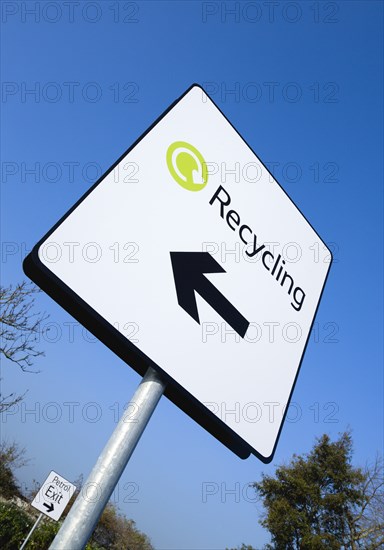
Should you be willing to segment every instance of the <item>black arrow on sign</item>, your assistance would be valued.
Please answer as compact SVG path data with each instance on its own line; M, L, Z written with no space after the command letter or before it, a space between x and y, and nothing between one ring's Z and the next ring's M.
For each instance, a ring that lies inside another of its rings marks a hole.
M195 290L243 339L250 324L245 318L217 289L203 274L206 273L217 273L225 271L208 252L170 252L177 296L179 305L198 323L200 323L195 294Z
M48 512L52 512L54 509L53 503L48 504L44 502L43 505L46 507Z

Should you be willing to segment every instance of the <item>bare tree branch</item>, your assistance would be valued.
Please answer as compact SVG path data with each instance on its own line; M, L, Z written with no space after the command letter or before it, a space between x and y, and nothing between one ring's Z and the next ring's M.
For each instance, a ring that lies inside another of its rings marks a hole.
M31 368L36 358L45 354L39 348L42 331L42 324L49 317L44 313L34 312L35 296L40 290L34 285L24 281L14 286L0 287L0 357L18 365L24 372L39 372ZM13 393L5 397L0 394L0 412L19 402L24 396L17 396Z

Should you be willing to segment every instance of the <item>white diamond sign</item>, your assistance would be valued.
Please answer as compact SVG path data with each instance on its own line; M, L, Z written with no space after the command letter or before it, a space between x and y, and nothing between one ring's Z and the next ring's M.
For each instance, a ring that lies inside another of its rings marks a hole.
M168 380L166 395L204 427L239 455L245 457L252 452L265 461L271 460L290 399L331 262L332 254L309 223L248 145L199 86L194 85L122 156L36 246L25 262L26 273L57 301L141 375L151 365Z

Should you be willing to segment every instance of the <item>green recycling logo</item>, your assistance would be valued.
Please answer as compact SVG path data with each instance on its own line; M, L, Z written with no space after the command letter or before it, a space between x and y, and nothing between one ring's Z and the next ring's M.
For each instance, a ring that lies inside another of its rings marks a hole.
M166 155L167 165L170 172L175 181L183 188L190 191L200 191L205 187L208 181L208 170L204 159L200 152L195 147L188 143L183 141L176 141L169 146Z

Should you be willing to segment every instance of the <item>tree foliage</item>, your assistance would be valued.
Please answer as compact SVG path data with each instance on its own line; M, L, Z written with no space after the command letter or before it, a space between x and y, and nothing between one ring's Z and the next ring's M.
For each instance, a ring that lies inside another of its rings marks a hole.
M238 548L226 549L227 550L255 550L251 545L247 545L243 543L242 542L241 546L236 547Z
M127 518L118 512L116 508L113 504L109 503L106 507L92 536L90 540L91 544L102 550L154 550L148 537L137 529L134 521Z
M372 465L364 470L351 466L352 442L350 433L344 433L333 443L327 435L323 435L317 442L309 454L302 456L294 456L288 465L278 466L274 476L263 475L261 481L252 485L263 501L266 513L260 523L271 533L272 544L266 547L278 550L339 550L343 548L357 549L362 548L371 550L382 547L384 540L382 535L384 531L383 510L383 495L382 462L378 460Z
M22 510L14 503L4 501L0 502L0 547L3 550L17 550L27 535L33 524L33 520L31 518L26 512Z
M28 493L28 502L25 503L13 470L29 463L25 458L25 450L14 443L10 444L3 442L0 446L0 549L5 550L15 550L19 548L37 518L37 511L28 504L34 497L39 490L39 485L35 481L33 489ZM115 505L109 503L105 509L87 545L85 550L154 550L148 537L137 529L134 521L127 518L117 510ZM28 544L30 550L43 550L48 549L60 527L61 523L53 521L45 517L34 532ZM84 477L80 475L74 483L76 487L75 494L64 510L62 518L65 518L82 487ZM21 502L23 508L18 507Z
M372 550L380 548L384 548L384 490L383 461L382 457L377 456L373 463L367 465L363 472L363 481L360 486L360 490L362 498L362 503L350 520L348 527L350 532L351 548L364 548Z
M20 508L15 502L4 501L0 501L0 548L3 550L18 550L29 533L37 518L37 512L29 513L24 509ZM60 527L61 523L53 521L48 518L44 517L32 535L27 544L28 550L48 550L54 538ZM89 543L85 546L85 550L103 550Z
M30 371L35 358L43 354L38 345L39 343L42 323L48 316L39 312L34 312L35 296L39 289L34 285L25 281L15 286L11 285L7 287L0 286L0 357L4 358L19 366L24 371ZM0 411L5 410L16 403L21 400L23 396L17 396L13 393L7 396L0 395Z
M148 537L137 529L134 521L130 520L119 514L113 505L109 504L103 513L93 535L87 544L85 550L153 550ZM5 501L0 501L0 549L5 550L18 550L28 534L37 517L36 512L28 513L25 509L21 509L15 502ZM55 536L59 530L62 522L57 522L44 517L28 542L28 549L33 550L48 550Z
M22 494L15 476L14 471L16 469L26 465L28 461L25 457L25 449L20 449L16 443L8 444L4 441L0 443L0 496L7 499L14 497L22 497Z

